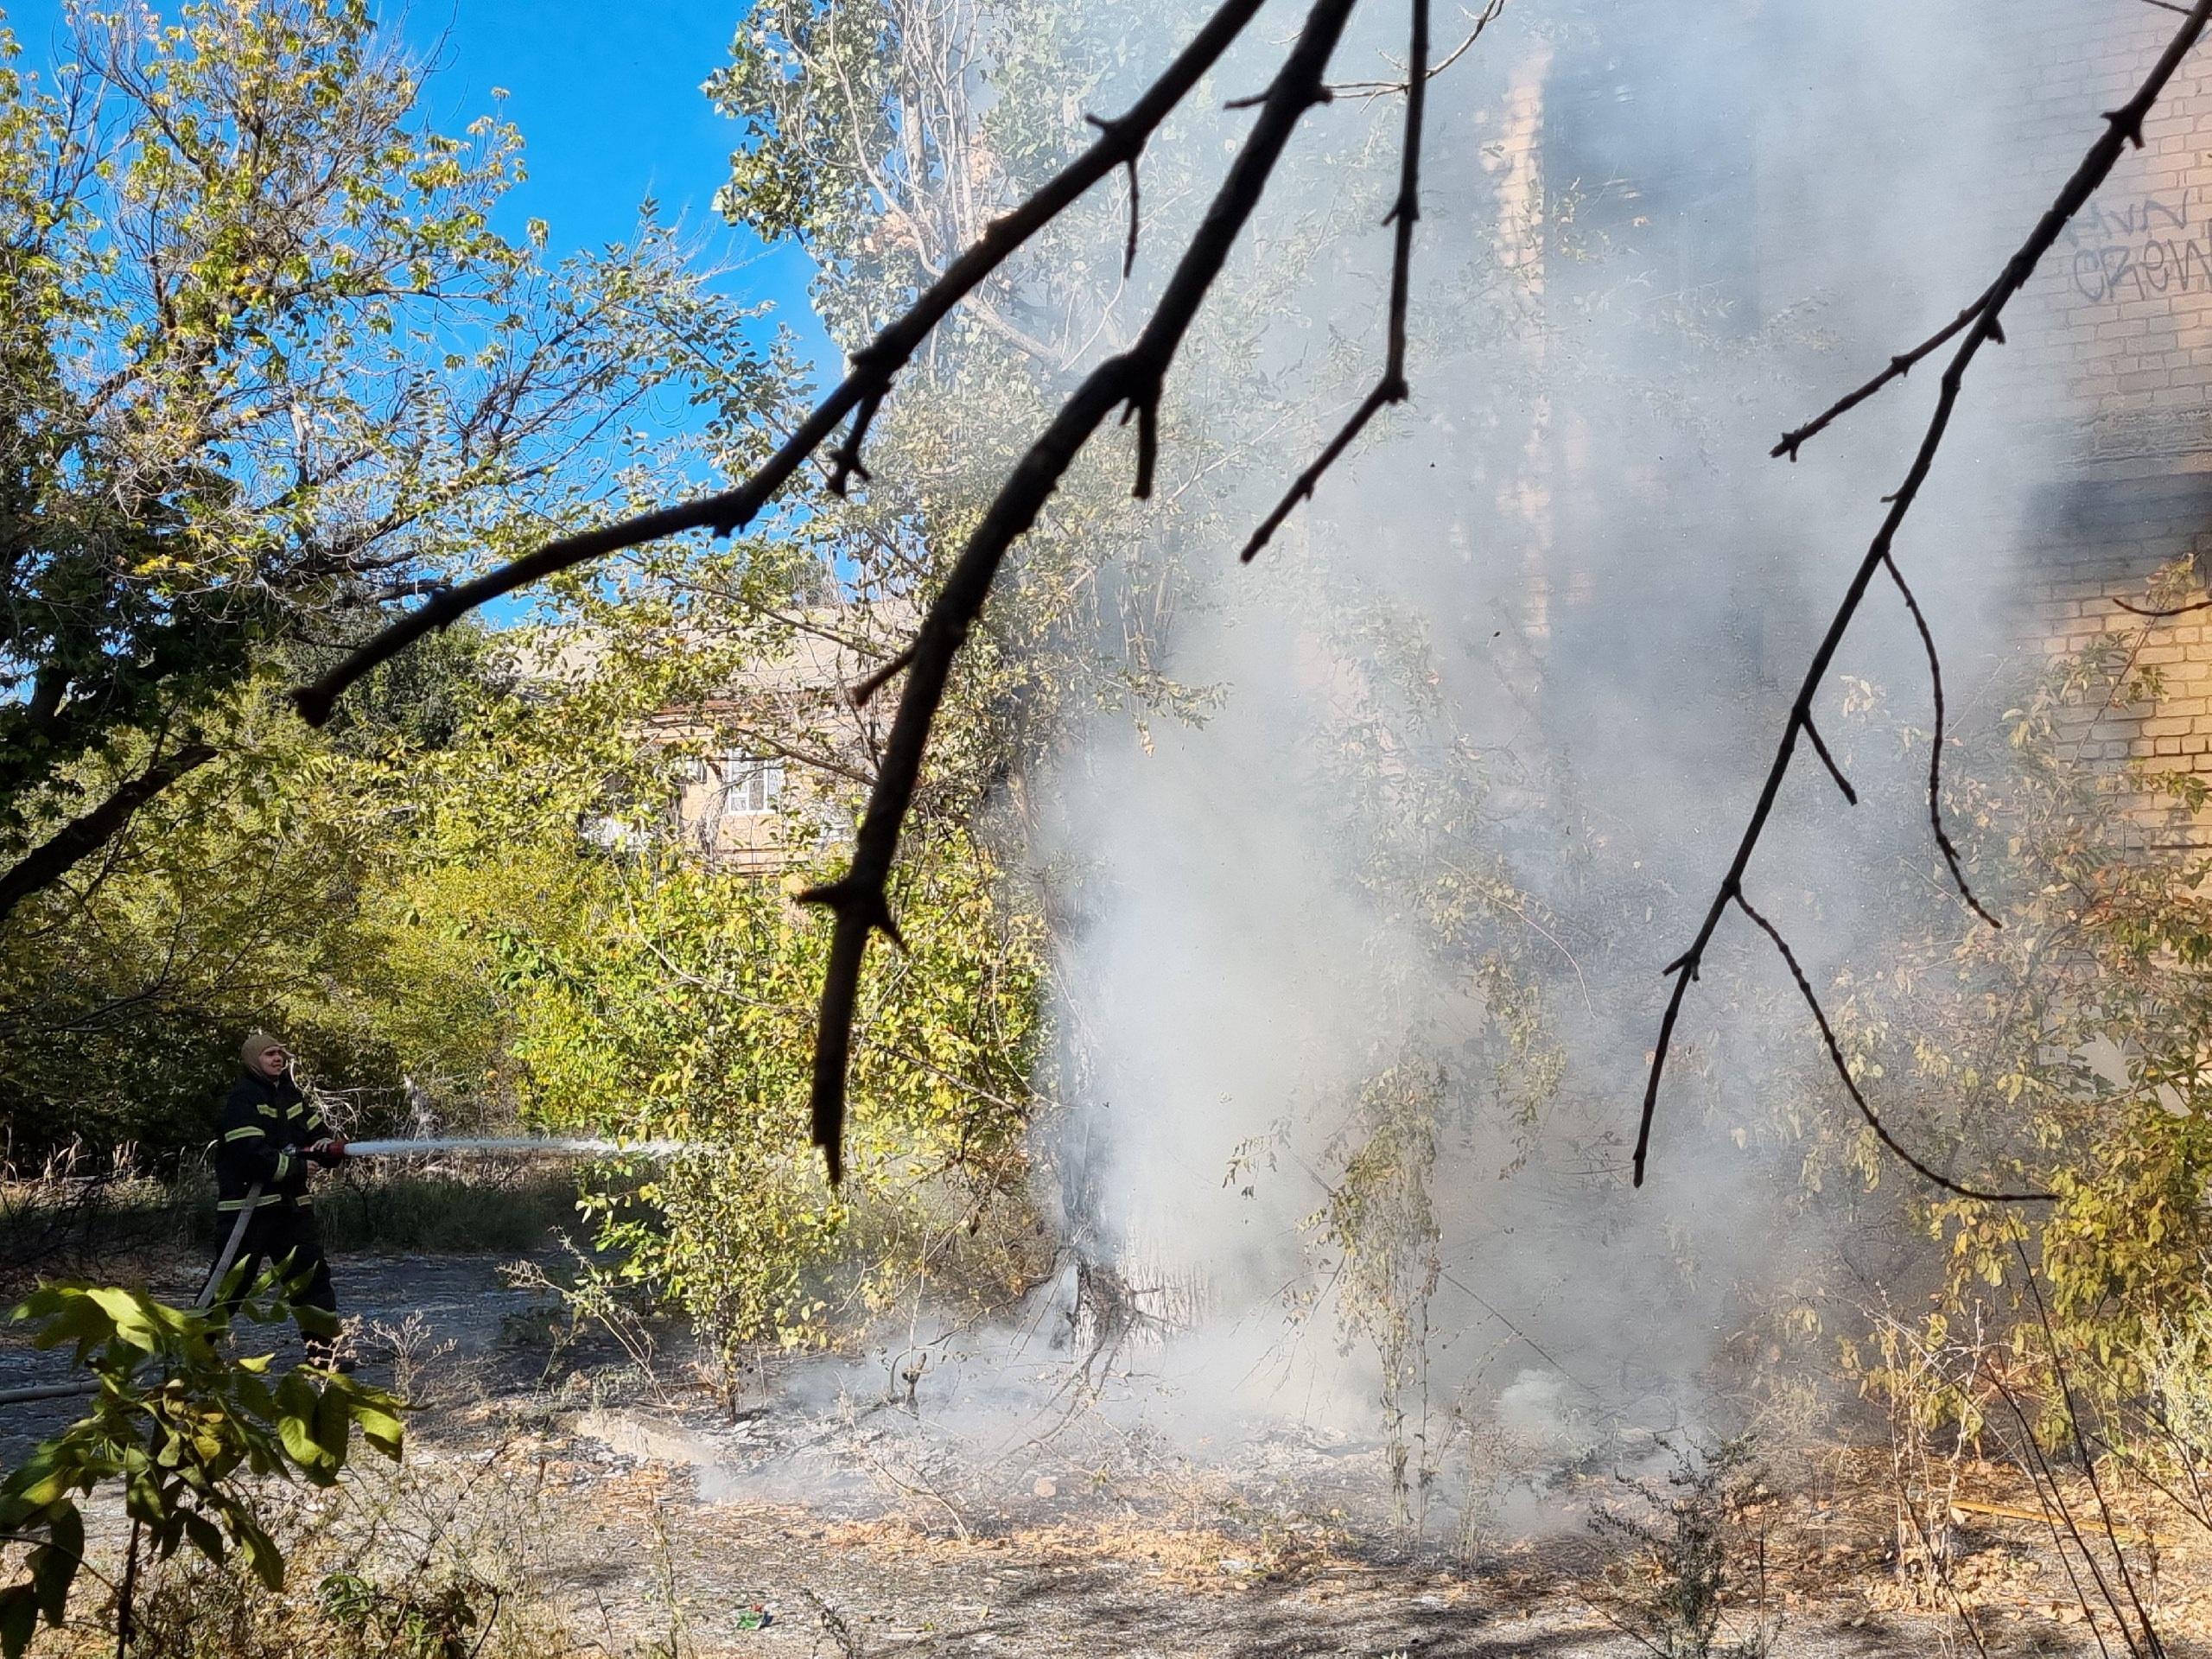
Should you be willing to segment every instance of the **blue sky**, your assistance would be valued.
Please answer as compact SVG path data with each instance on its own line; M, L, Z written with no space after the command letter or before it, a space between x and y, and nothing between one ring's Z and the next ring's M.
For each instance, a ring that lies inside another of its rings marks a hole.
M748 0L646 0L632 4L587 4L579 0L424 0L411 7L387 1L378 13L421 57L436 65L425 92L427 111L449 132L493 108L493 88L506 92L502 111L525 137L530 178L506 199L505 229L518 234L528 216L548 220L553 254L630 238L640 200L653 194L665 219L715 232L714 246L734 268L724 285L734 293L775 306L763 328L781 321L797 331L824 367L835 360L806 304L807 263L795 246L766 248L753 237L721 226L710 207L737 130L711 110L698 86L721 61ZM64 8L60 0L23 0L3 7L31 68L50 62ZM175 0L157 0L157 10L173 12Z
M388 9L406 39L440 66L428 91L430 111L450 130L491 106L493 87L505 90L505 111L527 140L531 178L510 200L518 226L524 214L548 219L556 251L626 239L634 227L637 205L649 194L659 200L664 217L698 227L719 226L710 202L723 177L737 129L711 109L698 86L722 60L747 0L649 0L628 5L586 4L572 0L447 0L410 10ZM795 247L766 248L747 233L723 230L723 246L739 265L728 281L733 291L774 302L777 317L827 351L805 304L809 266Z

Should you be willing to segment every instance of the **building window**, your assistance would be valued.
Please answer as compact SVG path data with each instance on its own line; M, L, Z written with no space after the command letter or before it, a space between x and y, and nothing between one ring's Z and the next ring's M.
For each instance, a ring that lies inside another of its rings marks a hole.
M759 756L732 750L721 754L715 764L719 783L715 817L763 815L778 810L785 783L784 764L780 758Z

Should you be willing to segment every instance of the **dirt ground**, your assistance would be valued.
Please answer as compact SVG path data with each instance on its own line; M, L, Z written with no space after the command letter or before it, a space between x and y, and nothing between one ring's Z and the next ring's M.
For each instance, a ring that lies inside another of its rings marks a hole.
M339 1285L370 1375L424 1402L410 1431L407 1479L431 1527L486 1541L580 1645L609 1654L1197 1656L1628 1656L1647 1649L1609 1619L1620 1569L1586 1528L1560 1522L1531 1538L1496 1525L1411 1548L1389 1514L1382 1450L1328 1429L1268 1425L1200 1451L1103 1411L1033 1364L1018 1395L938 1374L894 1351L847 1365L769 1365L729 1400L684 1381L681 1358L632 1351L601 1330L569 1334L550 1298L504 1282L499 1262L476 1257L353 1258L338 1263ZM2006 1470L1970 1466L1951 1515L1954 1582L1929 1609L1899 1579L1887 1448L1833 1448L1797 1458L1764 1510L1767 1601L1782 1622L1775 1653L1805 1657L1961 1652L2011 1655L2099 1652L2034 1499ZM2178 1515L2143 1512L2137 1522L2157 1547L2134 1553L2169 1652L2212 1654L2212 1538ZM9 1462L68 1419L67 1402L0 1412L0 1461ZM1552 1471L1560 1515L1618 1490L1607 1469ZM11 1335L0 1341L0 1387L49 1379L60 1368ZM188 1296L192 1265L178 1262L156 1288Z

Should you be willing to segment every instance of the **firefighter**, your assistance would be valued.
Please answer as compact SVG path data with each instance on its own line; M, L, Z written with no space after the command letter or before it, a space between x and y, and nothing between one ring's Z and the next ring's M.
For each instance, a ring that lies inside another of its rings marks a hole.
M308 1184L308 1166L333 1166L345 1157L345 1147L291 1076L289 1053L278 1039L257 1032L241 1047L243 1071L225 1100L215 1158L219 1230L227 1241L241 1211L251 1210L237 1255L237 1275L218 1305L226 1319L233 1315L265 1265L275 1266L285 1281L307 1347L308 1363L351 1370L353 1363L339 1355L335 1344L335 1296L315 1224Z

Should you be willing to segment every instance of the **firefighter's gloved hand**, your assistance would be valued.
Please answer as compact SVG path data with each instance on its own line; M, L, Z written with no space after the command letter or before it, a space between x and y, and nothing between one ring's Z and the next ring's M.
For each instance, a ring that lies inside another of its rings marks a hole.
M303 1149L304 1155L312 1161L325 1166L334 1166L347 1155L346 1141L339 1137L327 1137L310 1144Z

